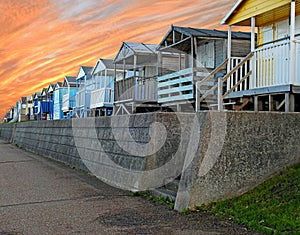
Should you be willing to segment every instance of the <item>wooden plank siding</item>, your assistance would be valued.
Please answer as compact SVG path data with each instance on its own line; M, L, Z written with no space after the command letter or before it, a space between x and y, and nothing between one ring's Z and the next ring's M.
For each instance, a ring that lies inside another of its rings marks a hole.
M290 0L271 0L267 1L255 0L247 0L242 2L236 11L236 13L232 14L230 18L227 20L226 24L230 25L234 25L244 21L251 18L251 17L259 15L283 6L288 4L292 1Z
M231 52L231 56L236 57L245 57L251 50L251 42L248 40L242 40L232 39ZM222 63L224 61L223 59Z

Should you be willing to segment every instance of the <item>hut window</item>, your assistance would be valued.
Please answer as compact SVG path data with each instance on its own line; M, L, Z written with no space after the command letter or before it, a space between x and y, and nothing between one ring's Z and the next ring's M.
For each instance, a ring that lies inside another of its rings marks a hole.
M289 24L288 20L283 20L285 21L278 22L276 25L276 39L281 39L285 38L289 36Z

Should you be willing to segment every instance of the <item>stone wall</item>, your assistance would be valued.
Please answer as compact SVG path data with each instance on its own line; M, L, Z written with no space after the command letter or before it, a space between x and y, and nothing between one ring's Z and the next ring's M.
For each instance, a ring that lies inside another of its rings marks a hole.
M175 113L152 113L122 116L34 122L0 125L0 136L25 149L63 162L73 167L79 168L90 172L102 180L116 187L134 191L143 190L159 187L172 181L181 174L180 182L175 204L175 209L179 210L201 204L228 198L244 193L269 177L300 160L300 146L298 142L300 135L299 113L209 112L202 112L197 114Z
M13 143L32 152L61 161L71 166L88 171L109 184L121 188L134 191L143 190L159 187L179 176L182 170L182 167L189 141L190 125L193 115L183 113L179 114L169 113L150 113L128 116L121 116L63 120L18 123L11 125L1 125L0 129L2 138L11 139ZM14 125L16 127L14 134L11 130Z
M300 135L300 113L240 112L222 112L224 113L212 112L206 119L206 124L202 130L202 140L197 152L197 156L189 165L185 165L180 182L175 205L175 209L180 211L185 208L191 208L197 205L206 204L210 202L222 200L240 195L287 167L292 165L300 161L300 147L299 143ZM200 113L200 118L203 118Z

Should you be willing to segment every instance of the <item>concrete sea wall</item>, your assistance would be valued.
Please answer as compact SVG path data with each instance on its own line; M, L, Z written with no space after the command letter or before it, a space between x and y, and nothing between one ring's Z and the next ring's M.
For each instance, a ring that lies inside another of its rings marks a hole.
M175 113L151 113L122 116L20 123L0 125L0 137L28 150L63 162L73 167L79 168L90 172L102 180L116 187L134 191L150 189L164 185L181 175L175 205L175 209L179 210L201 204L224 199L239 195L249 190L281 170L300 161L300 146L298 142L300 135L300 114L296 113L212 112L202 112L197 114Z

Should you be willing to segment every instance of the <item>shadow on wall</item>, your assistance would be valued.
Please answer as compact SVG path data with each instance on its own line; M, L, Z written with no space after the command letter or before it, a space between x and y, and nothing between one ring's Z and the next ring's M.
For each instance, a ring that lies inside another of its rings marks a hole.
M181 175L174 209L181 211L185 208L229 198L244 193L282 169L300 161L300 147L298 143L300 132L299 113L265 113L243 112L202 112L196 114L188 113L152 113L106 117L9 124L0 124L0 136L5 139L21 147L38 154L46 156L65 163L71 166L88 171L112 186L133 191L146 190L156 188L168 183Z

